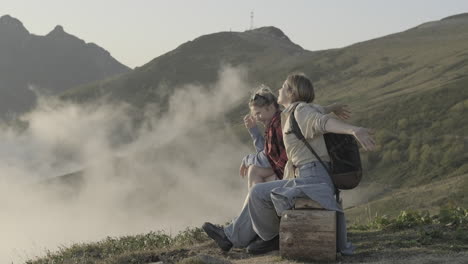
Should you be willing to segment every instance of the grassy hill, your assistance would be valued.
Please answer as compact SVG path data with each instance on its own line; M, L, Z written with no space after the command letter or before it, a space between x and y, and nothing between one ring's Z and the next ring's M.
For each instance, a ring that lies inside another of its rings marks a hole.
M439 213L432 215L424 212L404 211L394 218L379 217L375 218L367 225L355 225L350 228L349 238L357 247L359 251L352 256L344 257L339 257L340 263L466 263L468 248L468 210L453 207L441 209ZM274 263L293 264L298 262L282 259L276 251L260 256L252 256L247 254L242 250L234 249L227 253L222 253L200 228L192 228L185 230L174 236L170 236L163 232L153 232L145 234L115 238L110 237L98 242L87 244L76 244L70 247L63 248L57 252L48 252L47 256L27 261L27 264L61 263L65 264L74 263L103 264L152 263L204 264L215 263L256 263L261 264Z
M106 96L112 100L129 102L141 109L148 103L157 103L163 110L167 105L168 98L183 84L194 83L209 87L216 80L219 67L224 64L246 67L249 73L248 80L252 87L259 83L265 83L274 88L279 87L288 73L294 71L304 72L314 80L318 102L322 104L339 101L350 105L354 115L352 122L373 128L380 149L372 153L362 153L365 170L364 181L358 189L343 193L349 223L361 223L350 229L350 238L361 249L354 257L343 258L342 263L392 263L405 261L411 263L463 263L467 256L466 211L456 207L468 208L468 154L467 147L468 124L466 117L468 106L468 14L462 14L437 21L426 23L405 31L338 49L312 52L302 49L278 29L270 27L243 32L224 32L203 36L187 43L133 71L110 80L100 81L67 91L63 97L69 100L90 101ZM34 264L55 262L62 263L147 263L161 261L171 263L205 263L206 258L214 258L220 263L293 263L279 258L276 254L252 258L241 251L235 251L223 256L199 229L190 229L173 236L162 233L152 233L136 236L113 238L90 244L81 244L50 253L45 258L29 261ZM245 105L241 105L221 122L229 121L233 129L247 141L248 137L240 119L247 110ZM427 210L436 216L429 216L421 210ZM415 212L401 210L420 210Z
M86 101L106 96L117 101L127 101L141 108L148 103L157 103L163 110L170 96L183 84L196 83L208 86L215 81L220 65L227 64L246 67L249 73L248 78L251 84L265 83L274 88L279 87L287 74L293 71L304 72L313 79L317 93L317 102L324 104L339 101L349 104L354 114L352 122L375 129L379 150L371 154L363 153L366 170L365 182L382 184L393 190L418 186L466 174L468 170L468 152L466 148L468 127L465 114L468 107L468 14L463 14L436 21L426 23L402 32L359 43L340 49L313 52L302 49L277 28L269 27L243 32L222 32L203 36L183 44L174 50L121 77L112 80L102 81L69 90L63 97L71 100ZM248 109L241 104L227 119L244 139L249 139L239 120ZM454 200L454 202L466 205L466 200Z

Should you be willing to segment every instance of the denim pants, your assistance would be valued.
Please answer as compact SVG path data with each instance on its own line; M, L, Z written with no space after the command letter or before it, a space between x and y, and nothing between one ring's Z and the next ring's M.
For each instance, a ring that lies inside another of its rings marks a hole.
M337 211L338 215L338 250L342 253L347 255L352 254L354 247L347 241L346 228L346 223L342 209L336 202L334 196L334 189L327 172L319 162L311 162L298 167L297 178L289 180L280 180L264 183L259 183L252 187L248 195L248 201L242 209L240 215L224 228L227 237L232 242L234 247L243 248L258 236L265 241L273 239L279 234L280 215L285 210L291 209L294 205L295 199L299 197L309 197L322 205L325 209Z

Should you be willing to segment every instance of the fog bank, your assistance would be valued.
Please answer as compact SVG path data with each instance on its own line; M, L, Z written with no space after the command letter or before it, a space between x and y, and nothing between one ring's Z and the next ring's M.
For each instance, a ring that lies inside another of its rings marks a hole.
M149 107L143 110L145 118L137 129L132 123L132 113L136 110L127 104L95 104L79 105L50 98L42 98L36 110L22 118L28 125L26 129L18 130L4 124L0 125L0 206L2 214L0 229L3 238L0 243L0 261L20 263L31 257L44 255L46 248L51 250L77 242L96 241L107 237L161 230L174 234L189 226L199 226L205 221L223 223L237 214L244 199L246 182L238 177L238 168L242 157L253 149L238 139L224 122L224 115L243 102L251 87L246 82L245 72L240 69L225 68L219 72L219 81L211 87L192 85L177 88L170 98L168 112L158 113L158 107ZM77 175L59 180L54 177L81 170Z

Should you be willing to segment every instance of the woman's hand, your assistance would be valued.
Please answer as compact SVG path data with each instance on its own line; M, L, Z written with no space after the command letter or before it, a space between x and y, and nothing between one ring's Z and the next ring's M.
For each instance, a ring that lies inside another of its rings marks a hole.
M242 162L240 167L239 172L240 176L243 178L247 175L248 170L248 166L245 165L244 162Z
M330 107L330 112L332 112L338 117L341 119L348 119L351 117L351 113L348 109L348 105L336 103L333 103Z
M369 129L361 127L357 127L359 128L353 130L353 134L354 136L366 151L371 151L375 150L376 146L375 140L373 139L372 134L373 136L373 131Z
M256 126L257 126L257 124L255 118L251 115L249 114L244 117L244 123L247 129L250 129Z

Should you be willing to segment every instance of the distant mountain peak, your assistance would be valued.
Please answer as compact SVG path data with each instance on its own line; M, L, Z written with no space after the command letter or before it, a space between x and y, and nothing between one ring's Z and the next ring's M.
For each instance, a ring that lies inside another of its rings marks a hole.
M56 32L63 33L65 32L63 27L61 25L57 25L52 32Z
M23 26L22 22L19 20L15 18L10 16L11 15L5 15L1 17L0 18L0 24L5 25L9 24L7 25Z
M265 26L267 27L262 27L251 30L246 31L240 35L243 37L248 38L251 40L263 42L268 42L268 45L280 46L283 48L291 49L297 51L301 51L304 49L298 45L291 41L287 35L280 29L273 26Z
M52 37L59 36L63 36L68 35L64 30L64 29L61 25L57 25L53 30L46 35L47 36Z
M273 26L269 26L265 27L262 27L251 30L248 31L248 32L265 34L276 38L285 39L289 40L289 39L280 29Z
M5 15L1 17L0 18L0 27L5 28L13 29L13 30L25 32L29 34L29 32L24 26L21 21L9 15Z
M27 31L21 21L8 15L0 16L0 120L9 119L32 109L36 104L36 94L28 88L30 83L37 88L42 94L55 95L73 87L107 78L114 75L128 72L130 69L116 60L105 50L94 44L86 44L84 40L65 32L62 26L58 25L45 36L32 34Z

